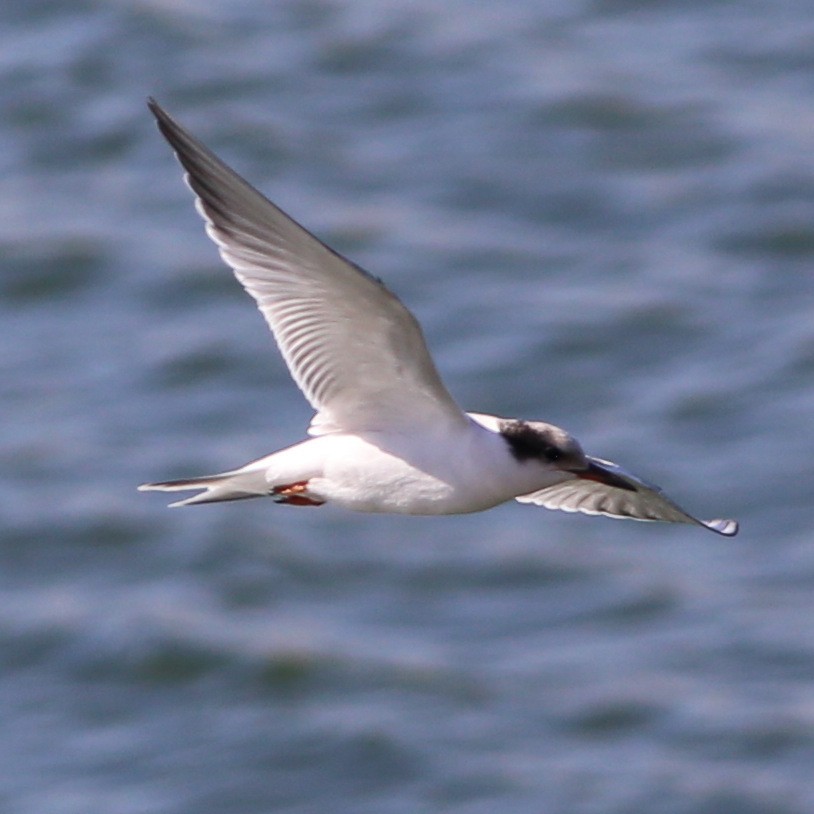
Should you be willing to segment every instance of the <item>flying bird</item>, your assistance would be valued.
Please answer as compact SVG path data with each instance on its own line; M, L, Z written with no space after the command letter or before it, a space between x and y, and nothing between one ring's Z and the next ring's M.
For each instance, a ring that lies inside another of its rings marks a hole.
M421 515L469 513L488 509L510 500L566 511L640 520L695 524L729 537L738 533L738 522L725 519L702 521L687 513L661 491L610 462L587 455L577 440L562 428L544 422L465 412L457 405L440 378L416 318L383 283L317 239L243 179L150 99L148 105L185 171L185 181L196 196L196 206L221 256L260 308L294 380L316 412L310 424L307 439L237 468L215 475L143 484L138 489L177 492L194 490L198 493L170 505L181 506L262 497L293 506L334 505L357 511Z

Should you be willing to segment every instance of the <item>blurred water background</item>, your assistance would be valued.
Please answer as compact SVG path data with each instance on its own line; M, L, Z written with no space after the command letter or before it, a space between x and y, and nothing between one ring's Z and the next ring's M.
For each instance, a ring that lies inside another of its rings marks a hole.
M811 497L814 436L814 24L810 2L553 0L495 3L382 0L6 0L0 9L0 517L0 810L13 814L313 814L493 814L807 814L814 810L814 556ZM701 517L738 516L742 535L729 541L701 530L570 516L517 505L456 519L373 517L252 502L169 512L162 495L137 495L141 481L218 471L299 440L310 417L255 309L205 238L177 166L144 107L150 94L296 218L389 284L418 315L449 388L467 409L551 420L575 432L592 454L613 459L656 483Z

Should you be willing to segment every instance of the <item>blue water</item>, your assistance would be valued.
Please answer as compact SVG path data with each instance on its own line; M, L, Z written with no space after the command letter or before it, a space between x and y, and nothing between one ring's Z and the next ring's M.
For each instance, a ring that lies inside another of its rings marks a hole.
M810 4L602 0L492 4L383 0L16 2L0 8L0 400L0 810L14 814L313 814L493 814L807 814L814 809L814 562L811 462L814 454L814 35ZM460 518L372 517L251 502L170 512L161 495L137 495L138 482L222 470L300 439L310 417L255 309L205 238L178 169L144 107L151 94L290 213L386 282L418 315L449 388L467 409L548 420L571 429L590 453L621 462L703 517L738 516L743 532L731 541L694 529L569 516L515 504Z

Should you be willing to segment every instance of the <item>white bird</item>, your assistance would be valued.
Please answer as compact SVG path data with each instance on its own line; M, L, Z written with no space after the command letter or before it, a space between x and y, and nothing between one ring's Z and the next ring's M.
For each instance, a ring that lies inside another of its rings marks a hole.
M267 496L282 504L314 507L328 503L358 511L426 515L466 513L488 509L511 499L564 511L623 518L696 524L728 537L738 533L735 520L702 521L688 514L661 492L612 463L586 455L571 434L551 424L461 411L443 384L415 317L381 282L324 244L263 196L184 129L151 98L148 105L186 172L185 180L197 197L196 207L222 257L257 304L273 334L293 378L316 411L307 433L311 438L222 474L141 485L140 490L180 491L195 490L199 493L170 505L179 506Z

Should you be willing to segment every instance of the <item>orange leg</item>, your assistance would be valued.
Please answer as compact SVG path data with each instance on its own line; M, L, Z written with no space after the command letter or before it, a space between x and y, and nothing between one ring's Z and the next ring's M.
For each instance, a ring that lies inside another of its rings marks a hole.
M324 501L318 500L311 497L306 494L308 487L308 481L302 481L291 484L274 487L272 494L275 502L289 505L302 506L318 506L323 505Z

